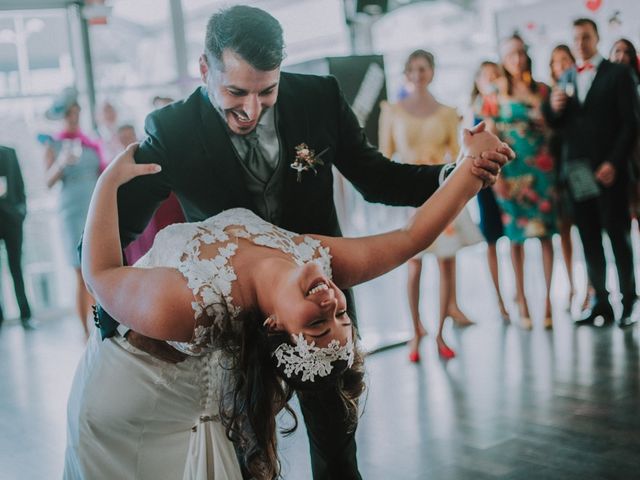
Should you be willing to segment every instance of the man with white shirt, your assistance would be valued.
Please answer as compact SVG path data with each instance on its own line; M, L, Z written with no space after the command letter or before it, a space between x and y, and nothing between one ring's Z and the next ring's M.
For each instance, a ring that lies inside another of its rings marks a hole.
M628 189L629 173L629 161L638 131L638 100L631 74L627 67L609 62L600 55L597 49L599 38L596 24L591 19L581 18L573 22L574 52L578 61L576 66L565 73L543 108L544 115L551 127L560 130L565 141L561 161L560 176L571 194L575 219L584 248L588 274L596 292L592 305L575 324L580 325L591 325L601 316L604 325L612 323L614 316L606 287L606 262L602 242L602 230L606 231L610 239L616 263L623 307L618 323L621 328L632 324L637 320L634 307L638 304L630 239L630 223Z

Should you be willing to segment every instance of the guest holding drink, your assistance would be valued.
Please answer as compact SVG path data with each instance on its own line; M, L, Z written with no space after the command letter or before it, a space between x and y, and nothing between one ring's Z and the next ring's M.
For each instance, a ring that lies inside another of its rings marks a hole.
M66 88L56 99L44 115L51 120L61 120L63 124L61 132L47 145L45 155L46 176L47 186L51 188L58 183L62 184L59 201L65 244L65 251L68 261L75 271L76 277L76 310L81 321L86 336L88 337L87 319L92 315L91 307L94 302L86 287L82 276L77 248L82 234L92 193L98 178L100 165L104 164L99 143L92 140L81 131L80 124L80 107L77 100L77 91L73 88Z
M576 293L573 275L573 249L571 235L571 227L575 224L572 213L570 200L566 182L558 168L563 146L563 139L560 131L556 130L551 133L549 140L549 150L554 159L556 170L557 214L558 220L558 230L560 235L561 247L565 264L570 287L568 310L570 310ZM558 87L560 79L565 72L575 66L575 58L567 45L561 44L552 49L550 61L550 74L552 87ZM594 292L589 284L583 305L585 309ZM574 95L572 83L561 86L567 90L567 95Z

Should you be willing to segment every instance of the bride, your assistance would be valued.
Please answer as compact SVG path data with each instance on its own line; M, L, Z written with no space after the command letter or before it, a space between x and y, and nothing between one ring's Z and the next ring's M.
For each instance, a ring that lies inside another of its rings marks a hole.
M201 222L172 225L159 232L150 251L132 267L123 266L118 227L117 188L137 176L158 173L160 166L134 163L133 155L137 145L130 145L100 177L92 199L84 235L82 271L90 290L108 313L138 334L100 340L95 330L76 373L68 405L68 434L64 479L128 478L145 479L241 479L243 474L258 479L272 479L280 473L276 441L276 414L284 409L295 417L287 404L295 389L302 396L307 391L332 385L341 392L345 415L356 423L358 397L364 391L362 357L355 344L357 337L341 290L385 274L428 246L481 188L483 182L471 173L471 157L503 145L491 133L465 131L458 166L434 195L418 209L405 228L383 234L354 239L296 234L271 225L244 208L228 210ZM148 354L154 344L156 355Z

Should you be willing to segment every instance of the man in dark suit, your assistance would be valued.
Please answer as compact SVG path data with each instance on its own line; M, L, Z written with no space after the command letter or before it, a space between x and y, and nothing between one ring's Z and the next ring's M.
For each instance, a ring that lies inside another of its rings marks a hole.
M275 19L260 9L236 6L213 15L208 23L204 53L199 60L201 76L206 88L200 87L189 97L150 114L146 121L147 137L136 153L137 163L158 163L163 171L156 176L136 179L120 189L118 198L122 241L124 246L143 230L157 206L173 191L177 195L188 221L200 221L229 208L246 207L269 221L290 231L340 236L340 232L334 203L332 166L336 167L369 201L397 205L419 205L437 189L444 174L442 167L422 167L397 164L385 158L369 143L334 78L281 73L280 66L284 56L282 29ZM348 430L336 391L332 390L306 394L300 401L310 440L313 474L316 479L360 479L356 459L355 433ZM500 168L513 153L506 146L502 152L487 152L475 161L474 173L491 185ZM120 326L117 333L146 351L169 360L171 355L164 347ZM306 148L321 154L322 163L298 173L293 167L298 152ZM116 325L102 313L97 320L104 336L114 335ZM353 298L349 296L350 314L353 318Z
M23 234L23 222L26 215L26 199L23 179L15 150L0 145L0 240L4 240L8 259L9 267L20 312L20 316L23 327L28 330L33 329L34 325L31 320L31 312L25 291L21 262ZM0 304L0 326L4 319L3 312Z
M638 100L631 74L626 66L611 63L598 53L597 46L599 38L596 24L591 19L577 19L573 25L574 49L579 63L565 74L543 108L546 119L552 127L560 130L565 141L561 172L572 196L575 219L584 248L588 274L596 293L591 306L575 324L580 325L591 325L601 316L605 325L613 322L614 315L606 287L606 263L602 241L602 229L606 231L610 239L616 263L623 307L618 323L622 327L630 325L636 321L634 309L637 303L636 288L630 239L629 188L629 164L638 129Z

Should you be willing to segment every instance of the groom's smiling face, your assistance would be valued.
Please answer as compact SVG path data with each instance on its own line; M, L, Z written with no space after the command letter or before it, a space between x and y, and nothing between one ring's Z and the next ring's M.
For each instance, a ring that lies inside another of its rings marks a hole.
M280 68L268 71L262 71L255 68L241 57L227 48L223 52L221 62L209 63L205 55L200 56L200 69L201 77L218 106L223 110L227 124L232 132L239 135L245 135L254 130L265 111L276 103L280 76Z

